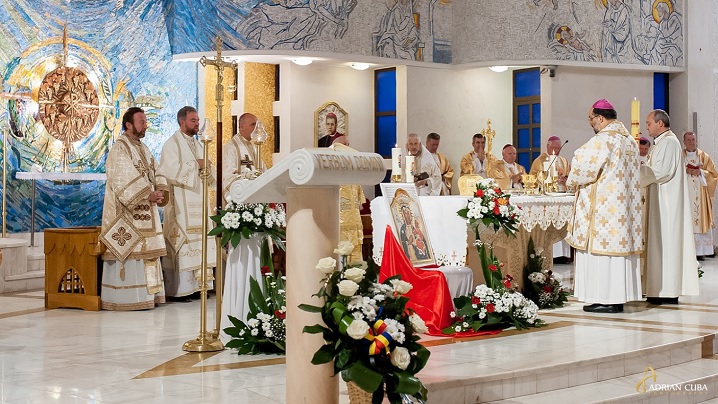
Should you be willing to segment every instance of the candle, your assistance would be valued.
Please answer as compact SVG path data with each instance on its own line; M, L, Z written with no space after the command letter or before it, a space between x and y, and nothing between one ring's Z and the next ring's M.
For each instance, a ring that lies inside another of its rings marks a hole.
M396 144L395 146L392 150L392 176L398 176L402 175L401 168L401 148L396 147Z
M635 96L631 103L631 135L635 138L637 142L639 138L640 126L640 102Z
M405 156L405 174L404 181L407 182L414 182L414 172L415 156Z
M555 153L555 151L553 151L551 157L551 161L550 174L555 177L558 176L557 166L558 162L556 161L557 157Z

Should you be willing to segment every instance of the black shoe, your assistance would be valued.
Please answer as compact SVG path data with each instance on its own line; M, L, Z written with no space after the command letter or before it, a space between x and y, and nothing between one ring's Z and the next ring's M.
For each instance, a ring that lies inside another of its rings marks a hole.
M698 261L704 261L705 259L705 257L703 256L698 256L696 257Z
M656 305L660 305L663 303L663 299L659 297L647 297L646 300L649 304Z
M598 304L591 304L593 305L583 306L583 310L587 312L598 313L616 313L623 312L623 304L612 304L608 305Z
M678 297L671 297L669 298L661 298L664 304L678 304Z
M201 293L202 292L198 291L188 296L188 297L194 300L198 300L201 299Z
M187 303L192 301L190 296L189 295L187 296L181 296L177 297L173 296L168 296L165 298L169 301L176 302Z

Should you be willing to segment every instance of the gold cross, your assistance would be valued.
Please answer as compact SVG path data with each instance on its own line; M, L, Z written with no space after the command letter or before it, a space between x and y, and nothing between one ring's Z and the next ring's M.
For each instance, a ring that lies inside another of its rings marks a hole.
M601 241L600 243L604 249L606 249L610 243L606 240Z
M625 248L627 246L628 242L625 238L626 237L622 238L620 242L619 243L622 248Z

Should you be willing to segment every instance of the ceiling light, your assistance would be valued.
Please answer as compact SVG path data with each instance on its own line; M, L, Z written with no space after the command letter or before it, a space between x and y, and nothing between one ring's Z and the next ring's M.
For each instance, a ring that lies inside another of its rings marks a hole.
M492 66L488 68L495 72L499 73L504 72L507 70L508 70L508 66Z
M297 58L292 59L292 62L298 65L305 66L311 64L313 61L314 60L308 57L299 57Z
M362 71L367 69L371 66L367 63L365 63L353 62L355 63L351 63L350 65L353 69Z

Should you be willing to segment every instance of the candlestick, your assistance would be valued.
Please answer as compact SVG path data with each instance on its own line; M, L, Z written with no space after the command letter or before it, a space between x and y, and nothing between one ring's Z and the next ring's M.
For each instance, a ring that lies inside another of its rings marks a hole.
M410 183L409 182L413 183L414 181L414 172L415 156L405 156L405 169L404 182Z
M639 140L640 126L640 102L635 96L631 103L631 133L637 142Z
M391 182L401 182L401 178L402 174L401 169L401 160L402 158L401 153L401 149L396 144L392 151L392 165Z

